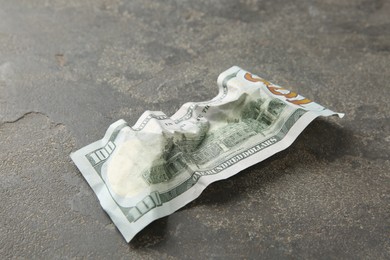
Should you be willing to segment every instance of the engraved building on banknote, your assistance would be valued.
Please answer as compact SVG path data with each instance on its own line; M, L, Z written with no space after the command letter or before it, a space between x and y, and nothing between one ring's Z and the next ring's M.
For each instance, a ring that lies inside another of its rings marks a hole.
M189 162L193 162L189 155L198 148L199 144L201 144L205 138L209 128L209 125L207 121L201 121L196 124L199 130L197 134L188 133L184 134L180 134L176 136L175 140L171 139L166 140L171 144L166 146L170 148L165 150L162 157L157 160L153 161L153 166L149 169L145 170L142 174L145 181L150 184L155 184L170 180L180 174L186 172L191 173L195 170L191 168Z
M198 126L200 130L197 135L182 135L171 147L162 158L156 160L151 168L143 173L144 180L150 184L154 184L168 181L180 174L185 173L191 174L197 169L192 169L191 165L199 167L206 164L241 143L253 136L260 134L274 124L279 117L285 106L279 99L273 99L269 100L263 99L256 99L258 100L248 102L246 106L242 109L241 118L236 122L228 122L223 126L211 132L208 129L208 125L200 122Z

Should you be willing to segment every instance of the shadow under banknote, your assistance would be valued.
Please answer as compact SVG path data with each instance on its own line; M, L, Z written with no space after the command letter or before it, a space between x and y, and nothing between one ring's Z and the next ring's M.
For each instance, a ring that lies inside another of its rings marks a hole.
M353 139L353 134L334 123L319 118L311 123L288 149L274 155L262 162L248 168L236 175L230 178L216 182L207 187L197 199L183 207L179 211L195 210L199 206L212 207L230 207L243 199L249 193L258 192L265 189L271 185L277 185L279 179L287 175L302 174L303 167L309 171L303 171L303 174L307 174L317 164L324 165L348 154L352 151ZM134 249L154 247L162 243L167 236L167 230L168 216L153 222L134 237L129 246ZM257 199L260 200L267 198L260 195Z
M129 245L131 249L137 249L153 247L163 242L167 234L168 220L169 215L165 217L161 218L154 221L145 228L142 230L130 241Z
M272 183L275 183L280 178L287 174L294 174L299 172L303 168L310 170L315 164L326 164L351 153L354 141L353 136L348 130L342 128L336 124L319 118L312 122L303 132L290 147L283 151L274 155L267 159L242 171L238 174L226 180L222 180L214 183L206 188L203 192L200 197L179 210L184 210L201 205L218 205L235 201L240 200L240 195L245 194L251 190L258 190Z

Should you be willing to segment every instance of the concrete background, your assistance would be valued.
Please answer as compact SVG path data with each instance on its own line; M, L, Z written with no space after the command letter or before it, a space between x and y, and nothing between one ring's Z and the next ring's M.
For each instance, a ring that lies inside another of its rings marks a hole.
M72 258L77 257L151 259L216 258L379 259L390 259L390 163L389 159L390 131L390 1L384 0L201 1L45 0L0 0L0 252L1 258ZM333 110L347 113L344 119L331 118L315 120L289 149L228 179L209 186L199 199L168 217L156 221L140 232L131 243L127 244L100 206L95 196L69 157L69 153L102 137L110 123L122 118L133 124L145 110L160 110L172 115L184 102L208 100L217 94L216 78L218 74L233 65L238 65L275 83L298 92Z

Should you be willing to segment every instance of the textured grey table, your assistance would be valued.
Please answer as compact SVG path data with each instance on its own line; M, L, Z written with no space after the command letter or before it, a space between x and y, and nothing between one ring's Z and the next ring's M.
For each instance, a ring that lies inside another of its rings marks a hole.
M245 1L144 1L100 0L96 1L60 0L50 1L0 0L0 254L2 259L11 257L34 258L85 257L114 258L310 258L389 259L390 255L390 102L390 0ZM224 181L213 184L197 200L170 216L156 221L140 232L131 243L127 244L102 209L93 193L69 157L70 152L101 138L109 124L122 117L133 125L144 110L162 110L170 116L185 102L211 99L217 92L216 79L218 74L233 65L238 65L271 81L296 91L334 110L347 113L344 119L319 119L312 123L289 149Z

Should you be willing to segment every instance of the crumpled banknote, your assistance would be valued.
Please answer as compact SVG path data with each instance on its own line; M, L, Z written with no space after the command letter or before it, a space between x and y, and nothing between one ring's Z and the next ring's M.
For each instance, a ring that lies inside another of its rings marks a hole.
M71 154L73 160L98 197L102 207L109 215L128 243L137 233L154 220L170 214L197 198L208 185L215 181L227 178L255 164L288 147L311 121L319 116L337 115L341 118L343 114L334 112L298 94L271 83L238 67L234 66L218 76L219 94L210 101L185 103L171 118L162 112L146 111L131 128L123 119L111 124L103 138Z

